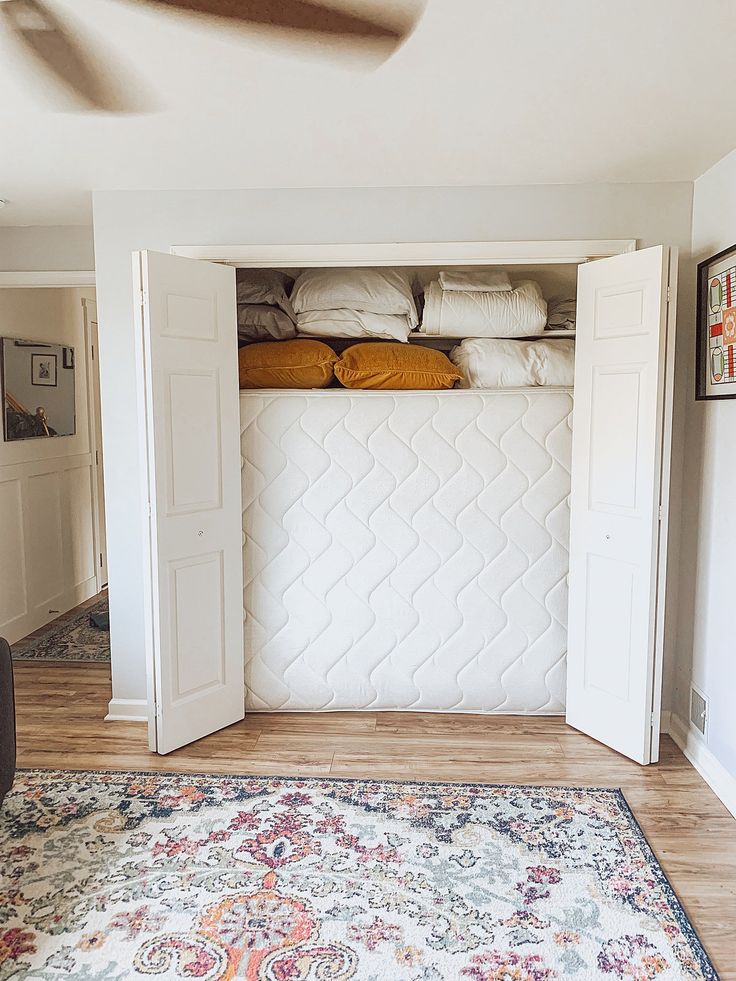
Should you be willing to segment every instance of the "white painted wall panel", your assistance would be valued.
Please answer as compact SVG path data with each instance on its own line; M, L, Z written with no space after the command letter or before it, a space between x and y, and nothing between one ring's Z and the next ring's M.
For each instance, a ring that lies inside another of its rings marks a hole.
M64 471L62 477L62 510L67 539L67 556L64 563L66 587L77 587L95 576L95 554L93 520L92 470L89 464Z
M24 507L30 563L29 574L29 590L37 605L53 605L56 599L64 591L64 559L60 473L52 471L33 475L27 480Z
M2 541L2 566L4 570L0 592L0 623L4 624L13 619L27 613L27 584L22 499L22 485L20 479L13 478L0 481L0 541Z

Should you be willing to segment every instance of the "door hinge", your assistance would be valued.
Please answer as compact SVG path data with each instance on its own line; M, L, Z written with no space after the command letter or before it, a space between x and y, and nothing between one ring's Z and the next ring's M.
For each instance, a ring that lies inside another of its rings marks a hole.
M99 553L99 559L100 567L102 567L103 563L103 557L102 553Z
M97 466L99 466L99 451L95 450L95 461Z
M671 303L671 288L668 284L667 289L667 293L666 295L667 303Z
M147 510L147 515L149 518L152 517L152 506L150 501L148 501L146 506Z
M664 517L664 507L663 505L659 505L658 510L658 519L661 523Z

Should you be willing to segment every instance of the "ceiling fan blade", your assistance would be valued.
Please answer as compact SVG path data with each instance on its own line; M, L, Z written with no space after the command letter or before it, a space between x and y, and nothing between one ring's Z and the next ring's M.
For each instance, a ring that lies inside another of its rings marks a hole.
M0 15L21 48L85 108L113 112L129 111L129 108L106 76L96 59L42 0L1 0L0 5Z
M359 40L370 40L401 43L414 26L405 20L378 16L372 17L350 13L314 0L144 0L190 13L226 19L244 23L296 31L307 34L322 35Z

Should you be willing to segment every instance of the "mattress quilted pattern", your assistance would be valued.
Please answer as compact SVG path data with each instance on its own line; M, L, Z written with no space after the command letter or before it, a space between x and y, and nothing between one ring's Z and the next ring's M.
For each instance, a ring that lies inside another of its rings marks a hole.
M457 391L438 393L247 392L241 395L245 610L246 697L250 710L300 710L391 709L456 712L554 714L564 710L572 394L564 389L490 392Z

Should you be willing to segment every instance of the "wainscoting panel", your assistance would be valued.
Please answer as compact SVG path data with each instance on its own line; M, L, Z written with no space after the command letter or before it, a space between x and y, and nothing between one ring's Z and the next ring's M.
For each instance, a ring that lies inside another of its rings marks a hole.
M13 643L94 594L96 589L92 496L92 455L86 453L76 455L3 467L0 473L0 538L3 544L3 561L0 565L0 634Z
M0 623L4 624L15 617L24 616L27 612L27 585L23 527L22 492L22 481L17 478L0 480L0 540L2 544L3 560L0 564L2 588L0 588Z

